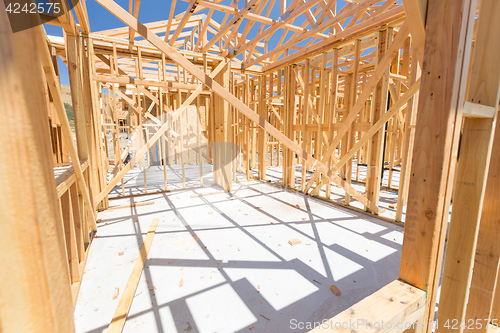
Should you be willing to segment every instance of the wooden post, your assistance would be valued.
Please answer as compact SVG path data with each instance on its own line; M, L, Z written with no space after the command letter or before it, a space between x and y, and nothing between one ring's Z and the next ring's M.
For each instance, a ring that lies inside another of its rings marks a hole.
M262 128L259 128L258 133L258 150L257 148L258 156L258 172L259 178L265 180L266 176L266 162L268 149L267 140L268 133ZM266 97L267 93L267 84L266 75L259 75L259 106L258 104L259 115L263 118L267 120L268 118L268 113Z
M100 191L99 172L102 160L100 158L101 154L98 153L98 142L96 139L97 135L96 133L101 131L99 124L100 120L92 106L91 95L90 91L91 85L89 85L90 79L89 71L91 67L91 62L87 61L87 56L85 49L84 40L79 35L77 40L78 48L78 64L81 68L80 72L81 78L81 84L82 90L81 92L83 111L85 115L87 131L88 150L89 156L89 175L88 190L90 198L93 198L94 190Z
M0 123L0 157L7 162L0 164L0 221L2 228L0 243L9 252L1 257L0 268L1 299L9 302L0 305L0 330L5 333L18 332L74 332L73 309L64 237L54 181L52 155L48 127L43 125L47 123L47 112L44 91L44 82L39 53L49 51L39 48L37 27L12 33L3 1L0 5L0 78L0 113L3 119ZM27 20L36 19L34 15L21 15L20 19ZM23 194L22 200L19 199L19 193Z
M117 99L116 88L113 84L112 90L113 94L113 107L115 123L115 130L117 138L116 139L116 149L115 164L117 159L118 159L118 163L119 169L120 171L123 167L123 162L121 158L120 137L119 121L118 120L117 105L116 101ZM122 195L125 195L124 180L123 182L123 178L121 181Z
M427 292L427 302L423 324L427 323L434 318L436 296L440 280L442 260L451 193L458 147L458 138L461 122L459 110L464 100L465 80L470 55L471 35L475 11L475 0L430 0L428 4L424 57L413 155L407 211L399 277L403 280ZM429 328L424 325L424 333Z
M328 142L330 143L333 139L334 132L333 129L333 124L336 117L337 98L338 74L338 49L336 48L332 50L332 71L330 99L328 125ZM331 183L329 180L326 187L326 198L330 200L331 194ZM327 167L331 168L333 157L330 157L327 162Z
M80 281L79 266L79 262L76 238L73 215L74 215L71 198L70 192L69 190L64 193L60 199L60 209L64 227L64 238L66 243L66 247L68 258L70 277L71 283L74 283Z
M91 164L92 156L92 152L91 148L92 140L91 132L92 120L88 111L85 107L84 97L83 76L83 68L81 60L80 44L77 36L65 35L66 49L66 53L68 64L69 77L71 88L75 128L75 132L78 157L79 161L87 159ZM94 184L91 176L91 180L88 184L88 190L90 197L90 201L92 201L92 193L91 189ZM84 191L81 185L79 189L80 192ZM68 142L67 145L73 145L73 142ZM93 214L89 214L89 217L93 218ZM94 205L90 208L94 209Z
M494 300L495 292L500 295L498 281L500 277L499 271L500 259L500 243L498 240L500 233L500 224L498 221L498 204L500 201L500 123L497 117L496 130L494 135L494 139L484 199L474 260L474 265L470 287L470 291L465 319L481 320L483 325L479 330L485 332L485 319L489 318L494 319L498 322L500 313L494 314ZM472 332L468 327L463 331ZM479 328L474 326L474 331ZM496 307L500 306L499 302Z
M410 172L413 150L415 134L415 128L418 103L419 93L418 91L408 104L405 122L404 137L402 151L402 157L397 204L395 221L402 221L403 208L406 204L408 196L408 191L410 179ZM417 63L417 57L412 55L411 64L411 78L410 83L412 84L415 82L416 78L421 76L421 71L420 67Z
M302 149L307 150L308 142L307 125L309 117L309 97L310 91L309 87L310 77L310 60L306 57L305 64L303 70L304 91L303 89L304 96L303 101L302 128ZM302 161L301 184L301 191L305 191L305 186L307 166L307 162L304 158Z
M182 123L182 114L178 117L177 122L177 124L176 128L178 129L178 134L180 135L179 139L180 147L180 156L182 175L182 188L186 188L185 177L185 172L184 155L185 157L184 150L184 139L185 141L184 129ZM183 113L184 113L188 112L187 111L186 109Z
M361 42L358 38L355 42L354 47L353 71L351 81L351 89L349 99L349 106L346 107L350 110L356 104L357 100L358 87L359 75L359 66L361 51ZM353 161L352 158L346 163L346 182L350 185L352 178L352 165ZM347 132L347 147L346 151L350 150L354 142L354 132L353 125L351 125L351 129ZM350 204L350 196L346 191L345 198L345 204L348 205Z
M381 174L383 171L383 146L384 142L383 138L384 130L382 127L372 138L370 144L369 156L367 166L367 181L366 185L367 199L377 205L378 205L380 192L381 180ZM374 124L380 119L387 109L388 86L389 76L389 68L388 66L381 80L376 86L372 106L374 108L373 113L372 124ZM387 42L389 35L387 30L379 31L377 50L377 61L384 57L387 47Z
M296 102L295 97L296 86L295 82L295 69L291 66L287 66L285 69L285 96L283 121L284 125L284 133L289 139L294 140L294 133L293 126L295 115ZM283 186L295 186L295 153L289 149L284 149L283 168Z
M243 154L243 158L245 166L246 177L248 181L250 177L250 146L251 148L250 141L250 135L252 132L250 128L251 122L247 117L244 117L245 123L244 131ZM244 90L244 103L249 106L250 103L250 92L249 75L247 74L245 75Z
M494 54L496 50L500 50L500 22L496 19L500 13L500 3L495 0L483 0L482 2L477 34L474 50L474 56L468 80L469 84L467 91L466 106L486 108L492 111L491 117L479 117L467 113L464 106L464 119L453 199L453 204L442 280L438 314L437 318L439 322L456 319L460 323L467 322L466 312L473 267L481 272L482 266L474 259L484 197L497 118L500 95L500 64ZM488 200L488 204L495 206L499 203L492 200L497 192L498 178L493 177L488 185L494 187ZM494 216L484 216L486 220L486 228L498 225L498 219ZM489 271L491 281L495 280L494 275L498 270L498 261L492 265ZM435 331L439 332L448 330L447 326L441 326ZM493 252L487 247L485 253L489 257ZM492 293L495 286L490 284L489 289ZM476 12L474 5L470 12ZM481 315L488 315L484 311ZM498 243L498 232L497 239L494 243ZM476 303L482 300L475 299ZM492 172L498 172L497 168Z
M202 155L203 150L202 137L203 137L201 131L202 131L201 126L201 119L202 121L200 106L200 96L197 96L196 102L197 108L197 119L196 126L197 140L198 150L199 148L198 158L200 177L200 186L203 186L203 153Z
M232 188L232 165L233 154L231 129L232 117L228 102L220 96L215 95L214 100L215 139L211 143L214 156L214 174L215 182L229 192ZM226 63L223 70L215 77L215 81L225 88L229 90L229 64Z
M251 152L251 168L254 169L257 167L257 129L251 121L250 125L252 129L251 134L252 141ZM251 102L255 102L256 101L255 92L256 87L255 86L255 81L256 80L252 79L250 92L252 96L250 100ZM253 111L257 113L257 108L256 103L253 103Z

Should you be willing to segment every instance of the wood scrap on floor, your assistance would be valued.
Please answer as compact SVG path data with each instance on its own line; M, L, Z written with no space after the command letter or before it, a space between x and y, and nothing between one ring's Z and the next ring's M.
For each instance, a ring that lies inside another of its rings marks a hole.
M131 208L135 207L146 206L155 204L156 203L152 201L150 202L146 202L132 203L128 205L124 205L109 207L107 210L107 211L114 210Z
M206 193L194 194L190 196L192 198L208 196L213 195L219 194L223 194L227 192L223 191L218 191L216 192Z
M333 293L337 296L341 296L341 292L337 286L335 285L331 285L330 289L331 289Z
M159 218L154 218L150 226L144 242L137 260L136 261L128 281L108 329L107 333L121 333L125 324L130 307L147 259L148 254L159 222Z

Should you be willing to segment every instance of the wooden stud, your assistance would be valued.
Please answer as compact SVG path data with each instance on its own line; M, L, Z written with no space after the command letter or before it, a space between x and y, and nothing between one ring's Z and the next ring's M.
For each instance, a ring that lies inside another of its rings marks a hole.
M460 124L459 103L464 100L464 77L467 72L474 10L474 0L444 0L442 1L429 1L427 16L424 61L417 119L404 238L399 277L403 280L427 292L427 303L423 322L427 323L434 318L437 291L439 284L451 193L458 147L458 137Z
M48 127L43 125L47 123L47 106L43 90L45 84L40 64L40 55L46 52L50 61L50 56L46 46L38 43L41 26L17 32L13 35L3 1L0 5L0 61L2 65L0 69L0 108L2 115L0 143L0 156L9 163L0 164L0 204L2 231L0 235L0 242L4 248L8 250L8 255L3 255L0 264L0 283L2 287L2 300L8 300L8 305L3 304L0 317L0 327L3 332L74 332L73 310L64 237L54 181L52 155ZM19 20L35 25L36 16L20 14ZM23 198L19 201L19 193L23 193Z

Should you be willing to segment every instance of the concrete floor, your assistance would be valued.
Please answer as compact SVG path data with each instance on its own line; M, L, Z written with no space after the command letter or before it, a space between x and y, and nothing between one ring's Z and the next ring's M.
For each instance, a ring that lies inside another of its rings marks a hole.
M381 215L381 216L394 220L396 215L396 207L392 205L396 205L398 196L397 188L399 187L399 181L400 171L394 171L392 175L392 180L391 189L387 188L388 185L389 171L384 169L384 176L382 180L382 187L380 192L379 207L386 210ZM282 180L282 166L278 167L270 167L266 168L266 178L272 182L281 184ZM365 184L360 182L355 182L358 165L354 161L352 172L352 187L362 194L365 195ZM344 204L345 200L345 192L341 189L332 185L331 190L330 199L338 202ZM295 180L296 188L300 190L301 178L302 174L301 165L296 165L295 174ZM364 205L352 197L349 205L364 210ZM359 180L362 180L366 178L366 166L359 166L360 169ZM326 197L326 185L324 185L320 191L322 197ZM313 173L308 171L306 174L306 183L312 177ZM403 207L402 221L404 222L406 217L406 206ZM257 175L257 170L252 170L252 174ZM392 208L388 206L393 206Z
M385 209L381 216L394 220L396 216L397 191L399 186L400 168L398 165L392 173L391 189L387 187L390 174L389 170L385 169L382 178L382 188L380 194L379 208ZM121 183L110 192L110 197L114 197L126 195L145 193L144 178L143 170L137 167L131 170L124 178L125 184L125 194L121 189ZM159 166L151 165L146 171L146 176L147 190L150 192L165 190L163 170L163 166ZM168 165L166 169L169 190L182 189L182 167L179 165ZM355 158L352 164L352 187L364 195L365 191L365 184L361 182L355 182L356 179L360 181L366 179L366 166L358 165ZM200 176L199 165L191 165L185 164L185 171L186 187L195 187L200 186ZM266 154L266 178L272 182L277 184L282 182L282 167L271 166L271 154ZM345 191L332 185L330 199L331 199L343 204L345 201ZM210 184L213 182L212 165L204 162L203 167L203 172L204 184ZM301 169L301 164L297 164L295 170L295 184L300 190L301 178L302 174ZM128 144L127 133L120 133L120 146L125 148ZM349 205L364 210L364 205L352 197ZM108 152L110 160L114 160L114 149L112 143L108 143ZM321 188L321 196L326 197L326 184ZM403 206L402 223L406 218L406 206ZM313 172L306 172L306 182L312 177ZM276 165L276 150L273 153L273 165ZM258 173L256 168L250 172L256 177ZM197 156L197 152L190 150L191 156ZM111 132L107 134L108 141L112 140ZM239 175L240 180L247 179L243 175ZM357 169L359 167L359 174L357 178Z
M222 193L197 197L192 195L220 192L219 188L213 186L175 190L171 192L111 200L109 205L116 206L149 202L154 204L100 212L97 236L91 246L75 312L76 332L105 332L111 320L131 272L150 223L156 217L161 219L123 332L247 332L253 324L252 332L307 332L309 329L294 329L290 322L318 322L336 315L398 277L398 273L403 232L402 228L353 211L332 205L268 183L254 182L235 183L232 194ZM329 288L334 283L343 293L336 297ZM301 238L302 244L291 247L287 240Z
M124 177L124 195L136 195L145 193L144 173L142 169L134 168L129 171ZM163 166L152 166L146 169L146 181L148 193L153 192L164 191L165 189ZM169 190L177 190L182 189L183 185L182 180L182 167L178 165L166 166L167 184ZM185 165L185 179L186 187L200 187L200 170L199 165ZM203 164L203 184L213 184L212 164ZM120 182L109 193L110 198L122 196L123 194ZM241 180L247 179L241 174L237 177Z
M124 176L125 195L140 194L145 194L144 175L142 169L134 168ZM381 188L379 206L385 210L381 216L394 220L396 215L396 209L394 205L396 204L398 195L397 190L385 188ZM148 192L165 191L163 166L152 166L146 169L146 180ZM169 190L173 190L182 189L182 167L178 165L166 166L168 186ZM185 173L186 187L200 187L200 174L199 165L185 165ZM277 184L281 184L282 180L282 167L268 167L266 170L266 178L273 183ZM342 204L345 202L345 191L332 185L330 198ZM212 184L213 180L212 165L204 163L203 166L203 184ZM356 177L356 171L357 165L353 162L352 180L353 178L352 186L363 195L365 192L365 184L354 181ZM295 173L297 189L300 189L301 177L301 165L297 165ZM122 196L121 182L109 194L110 197ZM393 175L392 187L396 189L399 185L399 172L395 171ZM360 209L364 209L363 205L351 196L350 205ZM360 180L366 178L366 167L360 165ZM389 170L384 171L383 185L387 187L387 181L389 174ZM247 180L244 174L238 173L237 178L241 181ZM309 171L306 175L306 182L312 177L313 173ZM325 197L326 185L321 188L321 196ZM406 217L406 205L403 209L402 222ZM257 169L250 172L255 176L258 174Z

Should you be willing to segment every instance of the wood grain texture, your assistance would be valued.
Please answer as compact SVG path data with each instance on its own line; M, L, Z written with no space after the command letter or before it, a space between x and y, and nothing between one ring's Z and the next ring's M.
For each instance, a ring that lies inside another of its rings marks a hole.
M495 290L499 290L497 281L499 276L498 272L500 263L500 244L498 237L500 234L500 219L498 213L498 204L500 201L500 122L497 121L492 153L483 204L475 254L474 259L474 266L470 288L466 313L466 319L480 319L495 318L500 319L496 314L492 312ZM475 332L484 331L484 328L478 329L473 330L465 329L466 332Z
M46 46L45 32L41 26L35 28L38 38L38 45L40 52L40 58L50 92L54 100L55 109L59 118L61 121L62 133L67 145L76 175L79 188L82 192L86 208L88 213L91 218L91 225L93 230L96 231L97 227L95 223L95 213L93 203L91 199L87 185L84 179L82 170L80 164L78 153L74 143L72 134L62 99L59 81L55 73L48 49Z
M440 308L438 312L438 321L456 319L460 323L467 323L466 312L473 267L478 235L492 148L497 111L494 118L465 118L463 128L457 172L453 197L453 207L448 236L448 242L441 285ZM500 2L492 0L483 0L478 27L478 31L470 73L468 91L466 101L498 110L500 87L500 65L497 59L489 54L494 50L500 50L500 23L496 18L500 13ZM498 263L494 263L489 272L493 282L498 268ZM447 326L438 327L437 332L448 331ZM495 219L485 222L494 227ZM494 285L490 285L490 292L494 291ZM494 199L494 192L493 196L487 200Z
M47 117L48 113L44 90L45 81L38 53L47 51L39 49L37 41L38 36L34 28L18 32L13 35L3 1L0 6L0 112L2 119L0 126L0 157L6 162L0 164L0 221L1 229L0 242L2 249L0 266L0 332L5 333L24 332L59 333L74 332L73 313L70 284L62 223L57 201L57 195L53 171L52 154ZM24 19L35 18L31 15Z
M458 146L458 137L461 120L458 112L459 103L463 103L465 83L463 68L467 71L469 60L471 39L471 8L473 0L430 0L428 5L425 46L415 137L404 238L399 277L410 284L427 291L428 303L424 323L433 317L436 294L439 281L451 192Z
M396 333L403 332L423 315L425 307L426 296L425 292L406 283L396 280L383 287L378 291L362 300L348 309L329 319L326 323L310 331L309 333L340 333L344 332L349 333L355 332L358 333L379 332L377 333L387 332ZM380 325L383 321L384 325Z
M145 265L150 248L159 222L159 218L154 218L149 228L145 239L140 251L140 253L135 263L125 289L124 289L116 310L107 331L109 333L118 333L122 332L136 290Z

